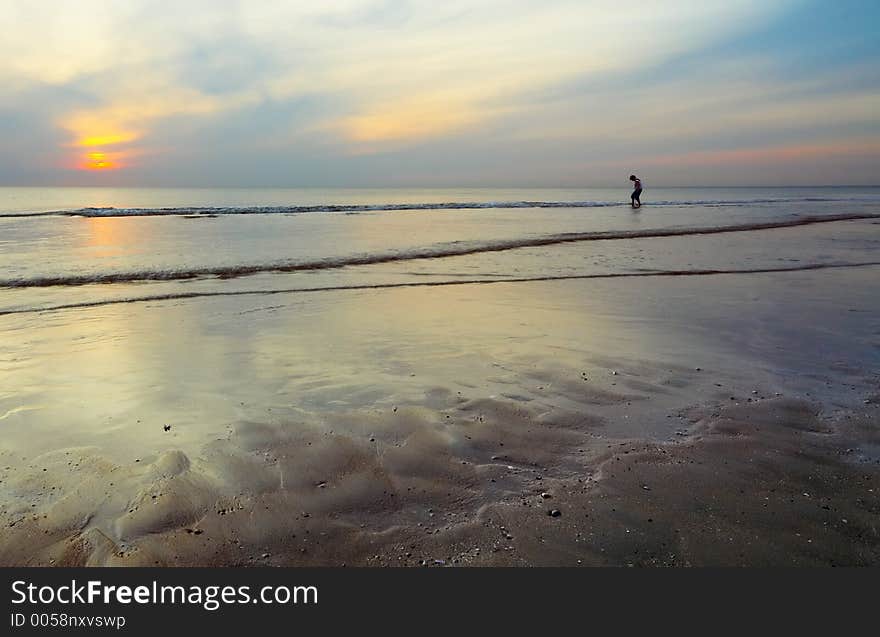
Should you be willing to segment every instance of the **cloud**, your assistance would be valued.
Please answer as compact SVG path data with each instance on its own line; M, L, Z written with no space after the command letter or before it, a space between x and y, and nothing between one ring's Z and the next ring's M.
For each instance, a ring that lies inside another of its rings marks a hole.
M125 3L6 0L0 7L0 79L6 88L0 103L40 145L41 152L28 152L26 145L0 149L0 180L47 179L76 181L74 169L125 168L112 178L131 183L278 185L408 183L422 178L431 183L533 180L544 183L580 179L577 167L604 165L610 173L621 162L738 150L762 141L793 147L829 143L877 132L878 78L870 52L811 73L795 64L811 45L773 36L793 17L824 9L806 0L769 3L752 0L670 0L623 7L613 0L446 0L330 0L323 2L216 0L129 0Z

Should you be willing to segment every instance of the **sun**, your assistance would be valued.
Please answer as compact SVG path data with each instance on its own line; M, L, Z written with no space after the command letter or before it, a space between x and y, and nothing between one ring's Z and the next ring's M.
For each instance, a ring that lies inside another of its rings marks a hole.
M82 155L77 166L80 170L91 171L112 171L117 170L123 167L121 162L122 152L116 152L97 151L93 150Z
M113 170L118 166L110 159L108 158L105 152L95 152L90 152L85 155L84 160L81 165L81 169L96 171Z
M113 118L113 113L93 112L76 112L63 119L60 125L70 133L71 141L65 145L73 150L72 162L77 170L92 172L104 172L120 170L129 166L134 150L132 146L140 137L140 132L117 121L118 117Z

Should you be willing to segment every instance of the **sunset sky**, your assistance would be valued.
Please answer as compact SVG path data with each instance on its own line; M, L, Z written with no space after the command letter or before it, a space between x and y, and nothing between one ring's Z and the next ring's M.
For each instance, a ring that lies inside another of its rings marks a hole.
M0 0L0 136L0 185L295 186L559 186L620 184L620 175L637 171L652 184L695 185L880 184L880 4L873 0L663 0L626 3L615 0L259 0L143 0L109 1Z

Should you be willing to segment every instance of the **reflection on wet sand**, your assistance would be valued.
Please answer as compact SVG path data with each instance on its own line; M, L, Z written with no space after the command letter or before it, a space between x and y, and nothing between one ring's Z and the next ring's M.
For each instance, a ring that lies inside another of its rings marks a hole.
M633 559L667 563L657 538L641 531L646 552L637 557L615 524L643 507L621 481L615 457L642 458L654 476L668 456L683 470L662 480L697 480L684 458L709 434L726 445L729 426L718 420L737 406L737 441L747 430L756 450L779 444L748 429L748 422L787 421L834 428L777 394L793 393L852 407L877 386L871 370L879 349L870 315L841 308L876 308L876 273L824 272L793 274L628 284L594 281L331 293L292 298L225 298L110 306L81 311L75 321L61 313L4 317L9 342L2 361L7 384L0 400L3 419L0 563L107 564L415 564L436 559L461 563L624 563ZM688 555L688 538L703 537L695 524L665 537L680 560L709 563L719 555L704 547ZM820 325L837 326L821 338L851 364L831 374L819 348L797 349ZM855 542L851 551L836 545L813 560L864 561L874 553ZM852 427L838 428L834 444L815 441L815 454L862 445ZM613 495L622 498L619 515L596 503ZM818 283L828 294L812 299L801 291ZM786 476L794 484L808 467L797 466ZM847 465L836 465L843 484L851 479ZM549 553L541 539L546 535L560 548ZM848 517L863 523L865 514L850 510ZM588 537L600 528L605 540Z

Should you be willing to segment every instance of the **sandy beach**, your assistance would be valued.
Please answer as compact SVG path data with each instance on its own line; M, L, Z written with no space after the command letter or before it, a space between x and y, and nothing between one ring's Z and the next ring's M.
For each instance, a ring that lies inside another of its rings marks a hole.
M872 565L880 558L880 267L867 265L880 227L871 219L827 224L835 229L793 228L705 238L655 238L599 245L583 242L446 258L438 275L436 259L370 264L335 272L271 276L311 277L317 287L350 285L354 281L407 282L405 287L166 299L4 315L3 439L0 454L0 563L7 565L344 565L348 566L555 565ZM767 255L803 257L818 244L810 259L774 267L783 271L526 281L491 280L485 273L504 271L524 279L552 258L558 273L606 260L693 270L703 267L748 269ZM830 236L851 263L821 259ZM447 281L459 272L482 282L422 286L432 277ZM260 288L260 276L240 279L240 285ZM856 238L866 253L853 256Z

